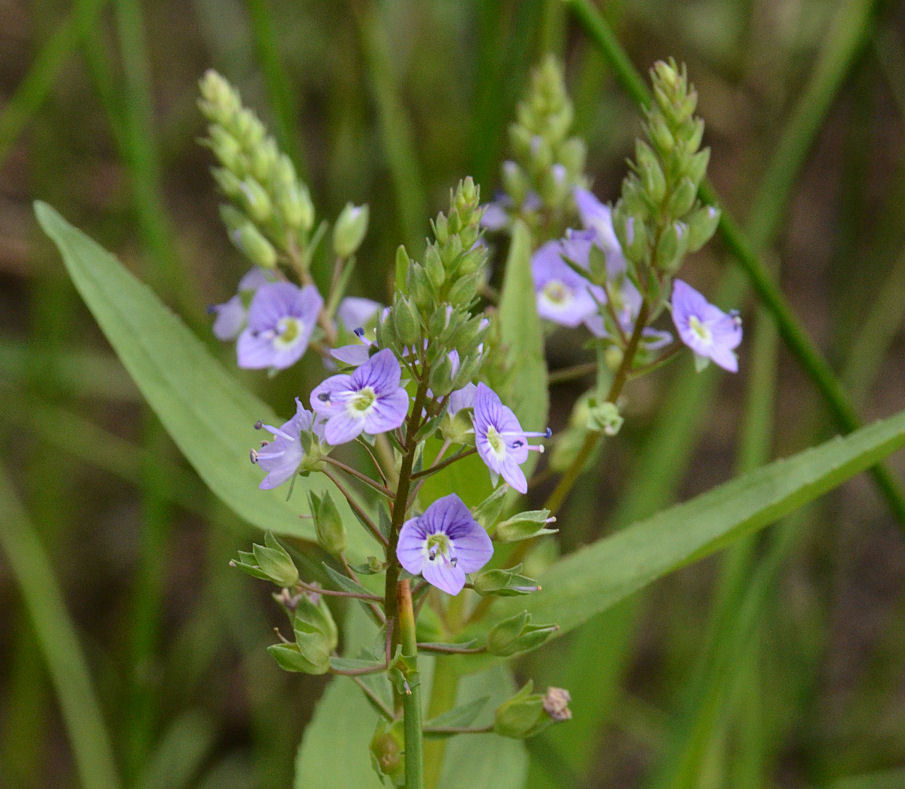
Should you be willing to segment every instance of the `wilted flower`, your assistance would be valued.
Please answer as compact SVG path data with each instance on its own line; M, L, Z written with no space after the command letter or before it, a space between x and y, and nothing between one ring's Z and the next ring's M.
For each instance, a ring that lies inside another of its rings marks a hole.
M738 362L734 349L740 344L742 337L741 318L735 313L726 313L710 303L696 290L677 278L674 282L671 303L673 320L682 341L694 351L699 369L703 367L708 359L730 372L738 372Z
M502 404L497 394L483 383L479 383L475 391L473 419L477 452L493 474L498 474L513 488L521 493L527 493L527 480L520 467L527 459L530 450L543 452L543 445L530 446L526 439L531 436L550 437L550 431L540 432L524 432L513 410Z
M336 445L351 441L363 432L374 435L394 429L402 424L407 414L409 398L404 388L400 386L401 372L399 364L391 350L384 348L350 374L335 375L327 379L312 391L310 400L313 410L326 418L324 433L325 439L329 444Z
M309 285L301 289L288 282L267 283L257 290L248 310L248 325L239 337L237 347L238 363L239 367L256 369L267 368L284 369L295 363L304 353L318 317L323 301L315 286Z
M421 574L428 582L451 595L457 595L465 585L466 573L477 571L487 563L493 554L493 547L490 539L482 527L475 521L466 505L456 494L450 494L433 502L420 517L406 521L400 530L397 548L397 557L404 568L414 575Z

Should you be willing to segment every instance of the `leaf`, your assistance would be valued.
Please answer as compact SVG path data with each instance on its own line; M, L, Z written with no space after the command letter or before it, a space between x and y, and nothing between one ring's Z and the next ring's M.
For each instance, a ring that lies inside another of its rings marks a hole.
M788 458L770 464L596 542L558 561L538 579L543 590L527 598L508 598L495 603L487 620L467 632L473 636L484 633L497 622L526 609L539 620L558 622L560 636L658 578L714 552L771 523L816 498L905 445L905 411L896 415ZM481 664L475 660L470 667L473 671Z
M448 741L440 783L440 789L475 789L479 787L492 787L496 789L523 789L528 769L528 754L524 741L511 739L488 732L488 734L460 734ZM517 687L507 666L499 665L489 670L461 678L456 701L458 706L465 706L475 699L490 697L488 702L475 722L478 726L492 723L494 710L515 692ZM438 670L450 670L449 666L438 663Z
M341 671L355 671L363 669L384 669L384 664L382 661L336 657L330 657L330 669Z
M505 391L501 393L503 401L513 409L524 429L530 431L543 430L547 420L548 403L547 371L544 356L544 343L541 322L537 312L534 281L531 269L531 236L526 224L517 220L514 225L501 293L498 318L507 367L511 371ZM536 462L536 455L531 455L532 462Z
M425 728L436 728L465 727L469 726L488 701L489 696L482 696L467 703L456 707L424 723Z
M185 325L159 299L112 256L44 203L35 203L37 220L59 249L72 280L119 357L171 437L210 490L247 522L265 530L315 541L313 523L300 519L298 507L286 501L284 491L259 491L261 472L248 461L248 450L259 440L251 426L259 419L278 425L282 422L263 402L242 388ZM360 529L350 530L350 555L360 560L372 546ZM303 501L305 490L324 491L327 483L314 476L296 479L294 494ZM354 516L343 499L338 503L344 522L351 522Z

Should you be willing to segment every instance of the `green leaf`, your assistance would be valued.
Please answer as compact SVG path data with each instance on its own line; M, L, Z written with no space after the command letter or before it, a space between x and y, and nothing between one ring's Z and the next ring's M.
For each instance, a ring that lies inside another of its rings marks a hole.
M473 700L467 703L456 707L428 721L424 724L425 728L432 728L467 727L472 723L477 715L486 704L489 698L487 695Z
M299 505L287 502L283 491L260 491L261 471L248 462L248 451L259 439L252 427L258 419L277 425L283 422L264 403L241 387L193 334L146 286L133 277L114 257L70 224L48 205L38 202L34 208L40 225L57 246L73 282L121 360L171 437L208 487L239 516L258 528L315 541L313 523L299 518ZM305 490L326 490L326 481L314 476L296 479L294 494L303 501ZM350 534L350 554L357 559L363 558L372 544L359 529ZM347 522L353 517L345 501L340 501L340 513Z
M561 559L538 579L543 590L526 598L507 598L494 604L490 617L467 635L478 635L504 619L526 609L539 620L558 622L561 635L660 577L712 553L753 532L768 525L876 463L905 444L905 411L894 416L786 459L769 464L680 505L671 508Z
M517 415L523 428L530 431L543 430L547 419L548 403L547 371L544 356L544 343L541 322L537 312L535 288L531 267L531 233L523 222L515 221L500 298L498 318L507 367L511 371L501 398Z

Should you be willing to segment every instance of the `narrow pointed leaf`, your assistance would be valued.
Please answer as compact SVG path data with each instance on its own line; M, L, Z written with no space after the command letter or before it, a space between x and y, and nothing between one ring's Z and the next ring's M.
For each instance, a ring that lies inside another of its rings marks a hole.
M259 528L315 541L313 523L299 518L305 491L327 489L318 476L296 479L293 500L287 503L284 490L264 491L257 489L264 474L248 461L248 451L259 439L252 427L258 419L277 425L283 422L265 404L238 384L195 336L158 298L111 255L45 204L37 202L34 209L40 225L57 246L73 282L121 360L171 437L208 487L240 517ZM357 559L364 558L369 543L357 529L350 536L350 554ZM352 520L347 503L340 502L341 516ZM294 410L293 404L287 404L287 419Z
M556 621L560 626L560 636L656 579L712 553L757 530L771 524L905 446L905 412L783 460L779 460L598 541L558 561L538 579L544 589L528 598L508 598L495 604L488 619L468 635L477 635L502 619L526 609L539 621Z

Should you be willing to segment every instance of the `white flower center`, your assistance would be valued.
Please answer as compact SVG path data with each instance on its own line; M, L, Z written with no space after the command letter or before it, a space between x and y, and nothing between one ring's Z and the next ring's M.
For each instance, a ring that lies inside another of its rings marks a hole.
M366 386L352 395L347 401L346 406L348 413L355 418L363 418L375 403L377 398L374 390L371 386Z
M542 293L545 299L553 305L560 307L564 306L572 300L573 296L572 290L562 282L558 280L550 280L542 287Z
M302 323L296 318L287 316L280 319L277 324L277 333L273 340L273 344L276 348L283 349L291 348L301 340L302 330Z
M487 428L486 437L495 456L502 460L506 455L506 443L504 439L493 425L492 425Z
M453 546L448 536L443 532L438 532L429 536L425 543L425 550L427 561L434 562L442 561L447 562L455 566L456 562L456 558L451 556Z
M712 334L710 329L699 320L696 316L692 315L689 319L689 327L702 342L709 344L712 342Z

